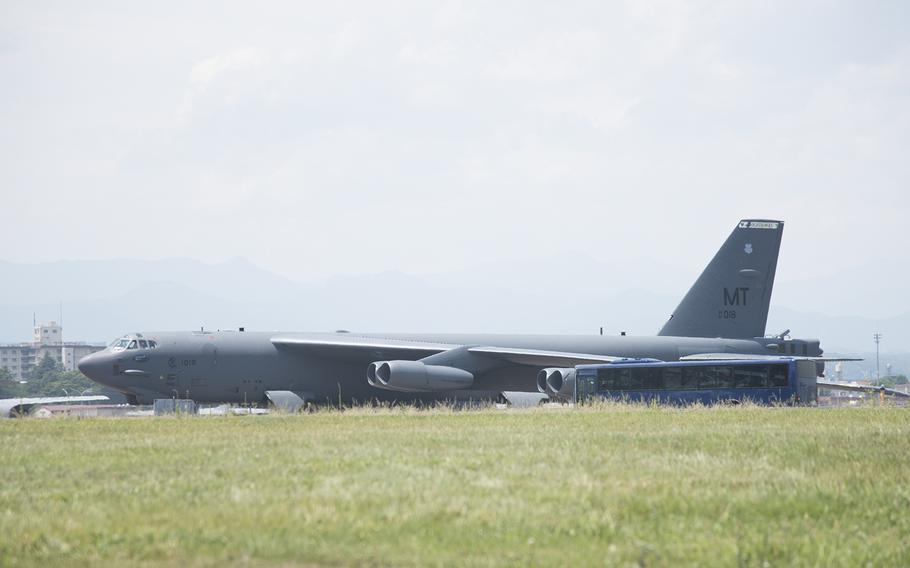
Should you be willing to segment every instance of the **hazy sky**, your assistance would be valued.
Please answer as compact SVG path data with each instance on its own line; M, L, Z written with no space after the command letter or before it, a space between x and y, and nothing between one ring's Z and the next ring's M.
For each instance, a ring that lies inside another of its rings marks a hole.
M889 276L910 277L907 224L910 207L910 2L869 2L374 2L50 2L5 0L0 5L0 258L15 261L124 257L189 257L213 262L238 255L295 279L393 269L417 273L574 252L604 260L650 256L674 264L704 263L740 217L777 217L787 222L780 274L794 278L887 259Z

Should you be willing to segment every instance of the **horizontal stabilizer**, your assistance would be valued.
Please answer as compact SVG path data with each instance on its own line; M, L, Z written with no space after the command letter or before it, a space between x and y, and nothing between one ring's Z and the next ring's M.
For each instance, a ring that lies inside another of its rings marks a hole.
M871 394L883 392L884 394L901 398L910 398L910 394L900 391L882 386L847 384L821 381L817 381L817 387L835 390L862 392Z

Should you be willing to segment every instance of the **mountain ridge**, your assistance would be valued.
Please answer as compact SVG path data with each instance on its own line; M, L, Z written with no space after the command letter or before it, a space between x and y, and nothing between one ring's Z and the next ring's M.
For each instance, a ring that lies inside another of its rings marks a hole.
M571 269L562 268L552 259L516 262L437 274L417 275L392 270L373 274L344 274L307 282L296 282L240 258L212 264L190 259L83 261L27 264L0 261L0 341L9 342L28 340L33 312L42 321L56 319L63 300L65 338L104 342L126 331L160 329L234 328L312 331L346 329L369 331L545 333L597 333L602 325L607 333L655 334L698 273L691 269L683 276L677 268L644 260L620 265L576 258ZM883 332L886 346L910 346L910 310L903 310L888 318L834 315L815 310L812 300L798 309L775 302L778 297L795 298L798 291L780 292L792 284L783 281L776 283L767 332L774 333L790 328L795 337L819 336L826 350L851 351L870 350L872 332Z

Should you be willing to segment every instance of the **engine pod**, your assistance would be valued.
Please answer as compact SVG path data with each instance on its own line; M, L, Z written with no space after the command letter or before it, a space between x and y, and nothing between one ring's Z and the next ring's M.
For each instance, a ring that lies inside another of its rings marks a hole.
M428 391L460 390L470 388L473 384L474 377L472 373L455 367L436 365L429 365L416 361L397 360L372 363L368 368L368 382L373 385L391 390L409 391L413 392Z

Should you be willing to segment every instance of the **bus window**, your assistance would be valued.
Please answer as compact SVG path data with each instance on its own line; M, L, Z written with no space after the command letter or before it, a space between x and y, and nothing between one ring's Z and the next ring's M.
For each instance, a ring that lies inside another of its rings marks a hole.
M716 368L713 366L705 366L700 369L700 373L698 379L698 387L702 389L712 389L717 388L717 383L715 373Z
M745 366L735 366L733 370L735 388L747 388L751 387L751 367Z
M770 387L777 388L787 387L789 383L788 378L788 365L770 365Z
M645 378L643 388L651 390L659 390L664 388L661 368L652 367L645 369Z
M734 367L735 380L738 386L741 385L745 388L767 388L768 366L764 365L744 365Z
M703 368L699 366L687 366L682 368L682 379L680 388L685 389L697 389L703 373Z
M631 388L631 369L627 368L618 370L617 389L627 390Z
M637 390L642 389L649 390L654 390L663 388L660 368L650 367L635 367L631 369L631 383L630 390Z
M682 388L682 369L679 367L667 367L663 369L663 388L670 390L676 390Z
M730 397L747 397L758 402L772 402L776 400L786 400L795 394L797 378L807 377L806 384L814 377L816 370L814 361L804 360L799 362L789 361L760 361L650 362L646 364L614 365L604 365L594 369L581 369L576 379L576 393L579 403L588 395L622 396L625 390L634 398L637 390L645 401L655 395L671 401L689 402L693 399L715 400ZM744 389L743 393L731 393L729 389ZM805 369L800 369L798 363L802 363Z
M607 368L607 369L598 369L598 390L604 391L615 390L618 388L618 369Z
M715 388L733 388L735 384L732 369L728 364L723 366L715 366L711 368L715 381Z
M629 390L639 390L646 388L645 385L648 368L637 368L628 369L630 370Z

